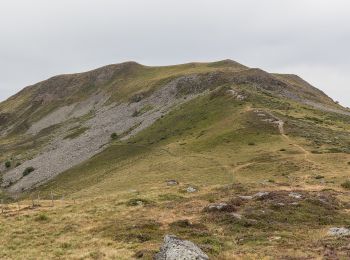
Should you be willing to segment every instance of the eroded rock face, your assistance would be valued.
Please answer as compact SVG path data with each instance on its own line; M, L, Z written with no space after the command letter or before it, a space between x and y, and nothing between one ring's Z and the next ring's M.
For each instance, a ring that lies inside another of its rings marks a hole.
M160 252L155 255L154 259L157 260L206 260L210 258L197 246L193 243L189 241L180 239L175 236L171 235L165 235L164 242L160 250Z

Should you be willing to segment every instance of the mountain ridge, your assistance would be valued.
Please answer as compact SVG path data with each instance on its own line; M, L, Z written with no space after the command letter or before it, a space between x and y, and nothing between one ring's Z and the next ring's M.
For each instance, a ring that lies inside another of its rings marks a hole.
M0 103L0 109L6 113L10 110L21 109L21 102L27 98L31 98L31 102L39 103L56 101L67 98L74 99L74 97L80 95L77 99L84 97L83 92L96 91L89 89L96 85L96 87L106 84L108 80L112 80L114 74L123 73L123 67L124 69L124 73L130 73L130 70L135 70L138 68L149 68L150 70L160 68L172 68L198 66L221 67L230 69L232 67L236 70L246 70L247 73L252 72L250 77L259 76L263 77L267 75L277 76L277 79L284 83L289 84L291 76L298 79L292 83L292 85L305 88L314 96L324 96L322 101L326 101L328 105L333 105L333 100L326 96L325 93L313 87L305 81L301 80L298 76L278 74L267 74L263 75L264 71L257 69L251 69L231 60L225 60L221 61L208 63L191 63L158 67L145 66L134 62L127 62L118 64L114 64L105 66L85 72L72 74L65 74L59 75L29 86L25 88L5 101Z

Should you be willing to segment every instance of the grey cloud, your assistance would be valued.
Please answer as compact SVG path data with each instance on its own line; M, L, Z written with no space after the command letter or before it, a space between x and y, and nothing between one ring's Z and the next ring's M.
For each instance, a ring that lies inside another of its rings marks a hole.
M197 61L207 61L230 58L252 67L260 67L269 71L294 73L299 75L345 105L350 106L350 90L348 86L350 82L350 53L347 48L350 44L350 3L345 0L215 0L127 0L123 1L115 0L55 0L51 1L43 0L5 0L0 2L0 100L5 99L27 85L31 84L57 74L83 71L108 64L131 60L150 65L161 65Z

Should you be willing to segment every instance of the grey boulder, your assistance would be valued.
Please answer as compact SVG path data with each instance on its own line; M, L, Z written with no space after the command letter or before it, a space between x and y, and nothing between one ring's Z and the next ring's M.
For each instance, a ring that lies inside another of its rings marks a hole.
M175 236L171 235L166 235L164 238L164 242L160 249L160 252L155 255L154 259L157 260L208 260L209 258L200 248L193 243L189 241L180 239Z

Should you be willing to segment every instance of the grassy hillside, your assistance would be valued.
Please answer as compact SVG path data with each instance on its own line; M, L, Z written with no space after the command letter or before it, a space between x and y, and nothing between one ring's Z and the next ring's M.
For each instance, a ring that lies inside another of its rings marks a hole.
M343 114L316 109L288 96L283 96L283 83L278 83L264 74L254 77L249 73L222 84L172 109L149 126L128 139L112 139L105 149L90 159L62 173L48 183L20 195L19 205L9 198L0 219L0 258L7 259L129 259L136 258L151 259L159 247L165 234L172 234L194 241L213 259L318 259L336 256L340 259L348 259L348 237L332 237L327 231L332 227L350 227L349 215L350 203L347 182L350 171L350 117ZM142 68L143 77L137 79L111 96L111 100L128 100L137 93L161 87L169 76L186 73L215 71L235 65L240 70L247 69L231 62L225 61L211 64L191 64L161 68ZM316 95L316 99L324 105L342 110L322 93L304 86L308 96ZM67 133L67 140L85 132L85 128L76 128ZM293 82L293 88L298 88L299 80L288 76L277 76ZM224 209L208 208L219 203L226 203ZM236 71L220 73L220 78L226 78ZM168 180L176 180L179 185L169 185ZM54 134L56 129L50 129L49 133ZM185 86L180 93L188 91ZM43 138L50 137L42 132ZM245 98L238 98L237 93Z

